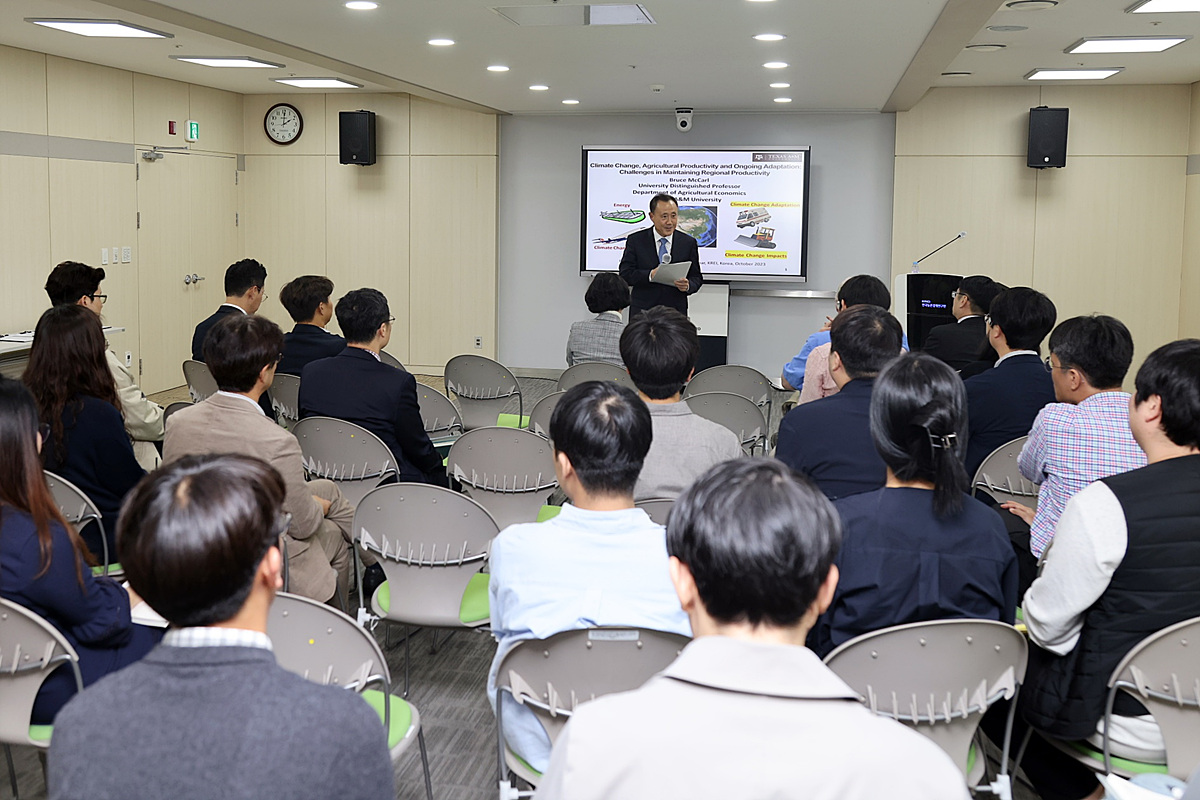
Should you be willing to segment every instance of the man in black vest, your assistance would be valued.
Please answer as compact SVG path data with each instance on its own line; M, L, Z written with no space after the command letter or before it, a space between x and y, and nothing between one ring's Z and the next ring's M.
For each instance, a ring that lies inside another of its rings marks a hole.
M1024 597L1023 610L1032 644L1026 681L1020 693L1020 716L1036 729L1061 739L1090 739L1099 745L1109 676L1122 657L1143 638L1170 625L1200 615L1200 433L1200 340L1190 339L1167 344L1149 355L1137 374L1129 418L1133 436L1147 456L1148 466L1091 483L1067 503L1039 576ZM1034 736L1022 765L1044 800L1103 797L1103 791L1090 771ZM1118 694L1111 734L1117 756L1125 752L1145 760L1163 750L1162 736L1139 702Z

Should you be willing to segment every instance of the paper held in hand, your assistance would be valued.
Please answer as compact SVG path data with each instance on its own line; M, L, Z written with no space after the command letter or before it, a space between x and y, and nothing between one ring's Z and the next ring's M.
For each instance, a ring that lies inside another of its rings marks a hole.
M690 260L682 262L678 262L664 263L659 265L651 279L651 282L668 285L672 285L678 280L687 277L691 264Z

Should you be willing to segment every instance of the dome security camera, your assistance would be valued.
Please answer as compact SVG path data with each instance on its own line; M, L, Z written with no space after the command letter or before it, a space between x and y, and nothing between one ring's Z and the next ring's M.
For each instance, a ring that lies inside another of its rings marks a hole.
M681 107L675 109L676 125L677 130L684 132L690 131L693 126L693 109L689 107Z

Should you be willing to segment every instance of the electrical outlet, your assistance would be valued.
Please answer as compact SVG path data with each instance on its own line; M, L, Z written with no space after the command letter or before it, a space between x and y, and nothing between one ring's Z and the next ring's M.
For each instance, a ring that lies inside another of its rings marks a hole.
M132 367L132 351L126 351L125 356L125 365L127 369Z
M132 247L123 247L121 251L121 263L131 263L132 251Z
M474 345L475 349L482 349L482 339L481 335L474 338Z
M108 248L101 248L101 264L106 266L109 262L109 252Z

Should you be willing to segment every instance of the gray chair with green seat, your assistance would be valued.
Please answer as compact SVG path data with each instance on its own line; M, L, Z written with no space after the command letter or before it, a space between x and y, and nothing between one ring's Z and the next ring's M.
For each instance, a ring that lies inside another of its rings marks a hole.
M218 392L218 386L207 365L202 362L188 359L182 363L183 372L193 403L198 403Z
M736 434L745 451L752 455L757 447L765 454L767 425L762 409L743 396L729 392L708 392L686 396L684 400L693 413L727 428Z
M63 516L80 533L89 525L94 525L98 531L102 547L102 563L92 569L94 574L118 578L122 577L124 573L119 563L113 563L108 547L108 540L100 512L94 502L78 487L66 479L50 471L44 471L45 478L56 505Z
M564 391L580 383L591 381L611 380L632 389L636 390L628 373L624 368L605 362L582 362L570 367L561 374L557 384L557 390Z
M283 427L290 430L300 419L298 397L300 385L300 377L293 375L281 373L276 373L269 391L271 404L275 414L276 421Z
M712 392L729 392L747 398L762 410L765 421L769 425L770 419L771 402L774 395L774 388L771 380L759 371L747 366L737 365L718 365L702 371L694 376L684 389L684 399L693 395Z
M340 686L359 693L379 715L387 733L389 751L394 765L409 750L414 739L418 742L428 800L432 800L432 790L425 743L418 710L403 699L391 694L390 672L383 654L373 636L343 613L324 604L298 595L278 593L271 607L268 622L268 632L278 665L318 684ZM376 684L381 689L367 689Z
M461 483L466 494L488 509L501 528L517 523L535 521L540 509L556 488L557 484L550 442L531 431L492 427L470 430L457 440L451 448L447 462L447 473Z
M990 453L980 465L975 474L971 486L972 494L986 493L998 504L1011 501L1036 509L1038 497L1038 487L1022 475L1018 466L1019 455L1029 436L1023 436L1005 444Z
M544 437L549 438L549 424L554 410L558 403L565 394L565 390L560 390L548 394L536 403L529 416L528 429Z
M660 525L666 526L668 518L675 501L674 499L666 498L653 498L636 502L635 506L644 510L654 522Z
M418 383L416 387L419 407L425 431L431 439L461 434L463 429L462 416L450 399L431 387Z
M404 368L401 362L393 356L384 350L380 350L380 358L381 362L391 367L404 370Z
M496 679L497 697L496 710L497 722L498 775L501 798L530 797L532 792L517 792L510 778L510 772L535 787L542 776L509 748L504 739L501 693L507 693L535 714L553 745L578 704L604 695L635 689L671 664L690 640L678 634L637 628L617 627L596 627L561 632L543 640L534 639L518 642L504 657L499 666Z
M299 442L302 451L304 467L310 477L332 479L350 503L357 504L365 495L388 479L397 476L396 461L386 444L374 434L355 424L329 417L315 416L300 420L291 430Z
M465 430L494 426L510 421L516 423L505 427L524 427L523 400L517 379L509 369L495 360L476 355L458 355L447 361L444 373L447 394L453 394L458 402ZM513 398L517 401L518 412L514 420L507 419L513 415L503 413Z
M405 625L405 697L409 689L409 626L443 629L479 628L489 622L488 575L481 572L486 563L490 542L500 532L496 522L484 507L460 493L427 484L399 483L377 488L359 502L354 519L356 567L362 585L358 547L375 552L387 578L370 599L370 611L365 607L368 598L359 597L359 622L365 624L381 620Z
M865 634L840 645L825 658L825 663L856 692L874 713L902 722L937 743L963 772L969 786L992 792L1004 800L1011 800L1011 783L1007 768L1015 702L1010 707L999 775L987 785L978 785L986 768L980 749L972 746L980 721L989 707L1000 700L1013 698L1024 678L1028 655L1027 641L1013 626L990 620L953 619L901 625Z
M53 728L49 725L30 725L31 713L39 689L48 676L65 663L70 663L78 693L84 691L77 653L61 633L40 616L14 602L0 598L0 743L3 743L13 796L20 800L10 746L14 744L32 746L45 750L49 748Z

